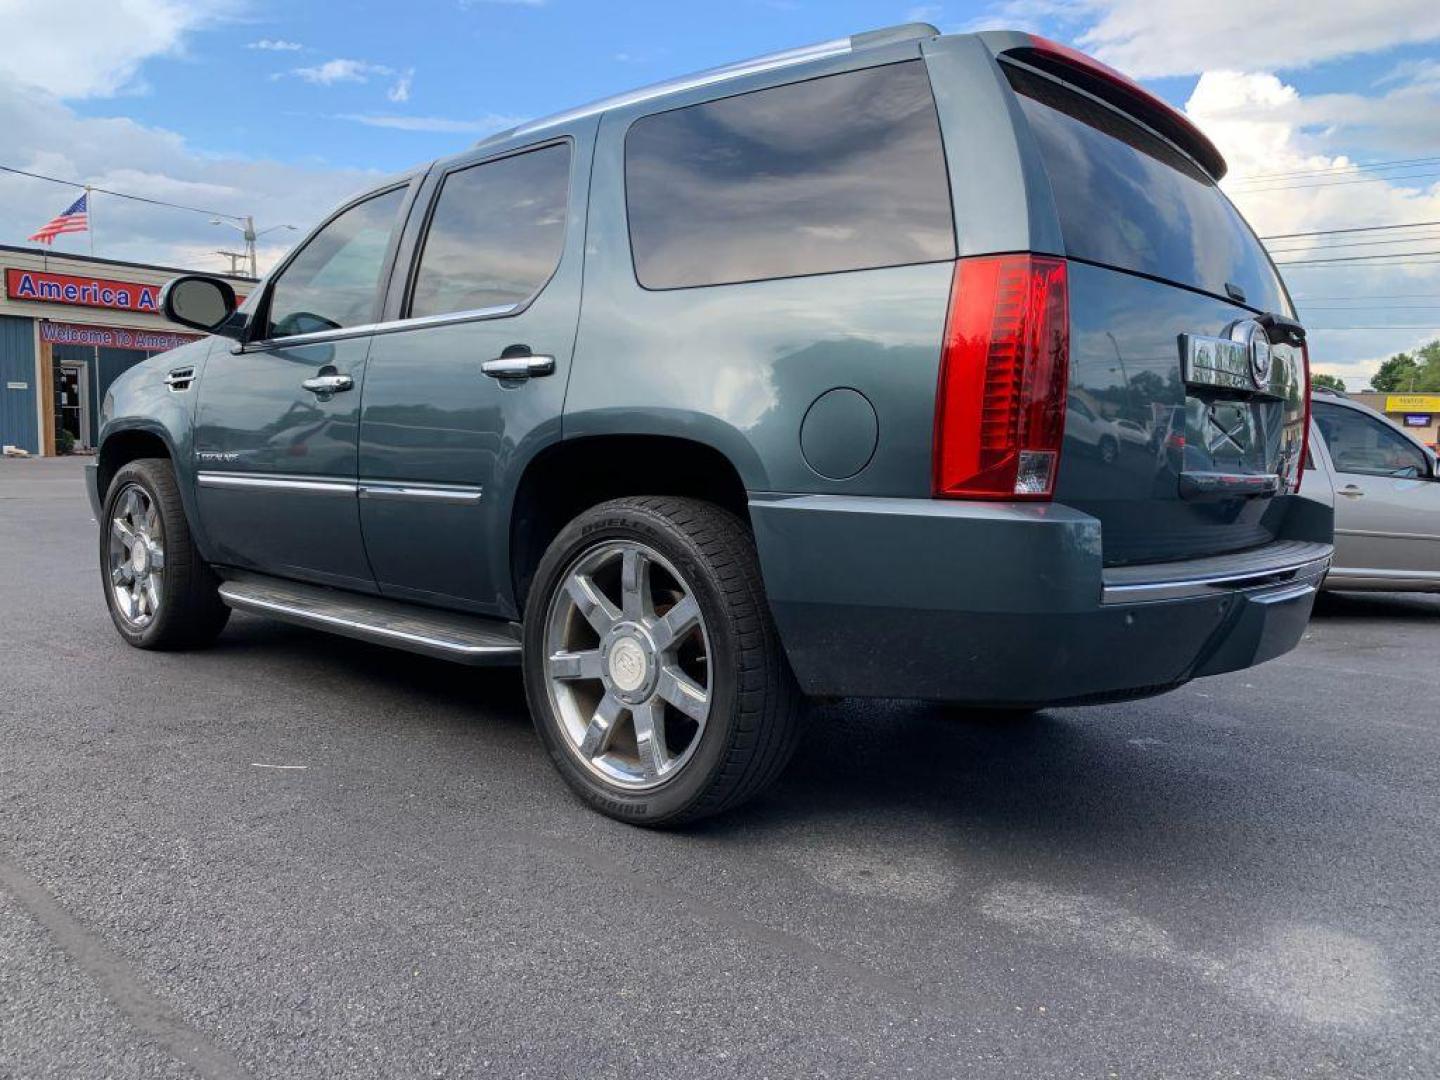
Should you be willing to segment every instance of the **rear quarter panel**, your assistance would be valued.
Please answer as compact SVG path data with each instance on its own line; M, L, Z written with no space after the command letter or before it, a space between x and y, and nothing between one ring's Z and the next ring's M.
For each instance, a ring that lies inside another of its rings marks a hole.
M624 135L634 118L659 109L653 104L609 113L601 122L593 175L583 310L563 422L565 437L626 433L664 434L704 442L729 457L749 491L923 496L929 493L934 396L952 268L950 262L654 292L637 284L630 250L624 192ZM822 393L835 388L852 388L867 396L878 418L878 442L868 465L848 480L828 480L811 469L800 450L800 427L807 410ZM666 101L664 109L690 102Z

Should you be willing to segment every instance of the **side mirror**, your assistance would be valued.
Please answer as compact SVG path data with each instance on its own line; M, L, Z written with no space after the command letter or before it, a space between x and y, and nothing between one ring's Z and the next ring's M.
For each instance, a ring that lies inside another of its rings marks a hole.
M232 285L220 279L199 275L185 275L171 280L163 288L160 298L161 309L166 319L200 330L238 337L239 327L233 329L226 325L237 308L236 296Z

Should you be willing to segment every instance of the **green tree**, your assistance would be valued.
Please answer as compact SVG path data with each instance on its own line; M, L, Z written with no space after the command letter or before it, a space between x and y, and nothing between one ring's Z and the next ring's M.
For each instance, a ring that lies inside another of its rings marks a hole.
M1313 386L1337 391L1343 393L1346 388L1344 380L1338 377L1322 373L1312 373L1311 380Z
M1429 343L1412 353L1399 353L1384 361L1369 383L1375 391L1398 393L1431 393L1440 392L1440 339Z

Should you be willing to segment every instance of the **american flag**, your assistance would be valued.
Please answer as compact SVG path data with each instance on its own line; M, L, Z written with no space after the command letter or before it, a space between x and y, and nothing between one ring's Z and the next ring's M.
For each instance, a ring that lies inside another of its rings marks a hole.
M52 244L56 236L67 233L87 231L88 225L88 192L79 197L69 208L43 226L34 234L27 238L31 241L35 241L48 245Z

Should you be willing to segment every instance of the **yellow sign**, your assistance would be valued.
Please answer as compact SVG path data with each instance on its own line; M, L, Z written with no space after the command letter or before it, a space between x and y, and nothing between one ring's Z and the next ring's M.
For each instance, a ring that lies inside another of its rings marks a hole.
M1391 394L1386 396L1384 409L1385 413L1400 412L1440 412L1440 394L1409 394L1403 395Z

